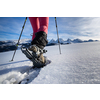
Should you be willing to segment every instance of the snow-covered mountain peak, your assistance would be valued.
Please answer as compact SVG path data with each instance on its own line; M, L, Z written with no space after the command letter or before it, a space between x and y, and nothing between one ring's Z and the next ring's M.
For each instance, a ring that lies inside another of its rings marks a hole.
M51 38L50 43L54 42L53 43L56 41L53 39L52 40Z
M61 38L59 38L59 42L62 43L65 41ZM58 44L58 39L56 41Z
M73 42L75 43L79 43L84 42L80 39L74 39Z

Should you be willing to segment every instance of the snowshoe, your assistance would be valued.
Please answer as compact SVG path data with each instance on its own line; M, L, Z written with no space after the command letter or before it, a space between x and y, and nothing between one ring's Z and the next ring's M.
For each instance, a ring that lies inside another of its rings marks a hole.
M33 45L31 46L28 48L27 48L23 46L22 45L21 50L26 56L26 57L32 61L34 66L38 67L38 68L42 67L46 65L47 61L46 57L42 56L44 55L42 54L47 52L47 50L43 50L36 46L37 45Z

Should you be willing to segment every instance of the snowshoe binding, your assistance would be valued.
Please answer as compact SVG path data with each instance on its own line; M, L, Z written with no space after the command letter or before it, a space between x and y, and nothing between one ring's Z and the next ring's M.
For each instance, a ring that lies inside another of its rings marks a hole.
M44 49L44 50L41 49L35 45L33 45L31 46L28 48L27 48L23 46L21 47L21 51L25 54L27 58L31 60L33 63L34 67L36 67L40 68L46 65L47 61L46 57L42 55L44 54L42 53L46 53L48 51Z

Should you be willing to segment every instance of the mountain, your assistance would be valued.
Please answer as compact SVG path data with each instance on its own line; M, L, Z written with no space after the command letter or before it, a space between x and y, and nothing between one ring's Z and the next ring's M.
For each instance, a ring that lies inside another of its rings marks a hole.
M0 46L3 45L1 46L10 45L15 45L15 42L10 40L6 41L0 41Z
M61 44L66 44L77 43L90 42L94 42L99 40L91 40L93 39L86 40L82 41L84 40L78 39L79 38L72 40L68 38L65 42L62 38L59 38L60 45ZM58 44L58 39L55 41L54 39L50 39L52 40L47 44L47 46L51 45L55 45Z
M55 40L53 39L51 39L46 46L50 46L55 45L57 44Z
M61 38L59 38L59 41L62 45L64 42L65 41ZM58 39L57 38L56 43L58 43Z
M21 39L19 43L20 44L30 43L31 41L31 39ZM19 41L17 40L12 40L16 43Z
M49 43L55 43L57 42L53 39L51 39Z
M72 40L68 38L67 41L63 42L66 44L71 44L72 42Z
M16 45L18 41L19 40L10 40L6 41L0 41L0 52L11 51L11 50L15 50L17 46ZM61 44L66 44L77 43L90 42L94 42L99 40L93 40L91 39L82 41L81 39L76 39L72 40L68 38L65 42L62 38L59 38L60 45ZM28 47L31 45L31 40L29 39L21 39L18 47L20 49L23 44L25 46ZM53 39L51 39L46 46L48 46L57 45L58 43L58 38L56 41Z
M0 52L3 52L15 50L17 48L16 43L17 45L18 40L8 40L6 41L0 41ZM23 45L27 47L31 45L31 40L29 39L21 39L19 44L19 48L18 46L19 49L21 45Z
M93 42L95 40L89 39L88 42Z
M80 39L75 39L71 42L76 43L81 43L84 42Z
M6 41L0 41L0 52L2 52L14 50L16 49L16 45L14 44L17 44L13 41L10 40Z
M71 39L69 39L66 41L65 41L61 38L59 38L60 45L61 44L71 44ZM46 45L54 45L58 44L58 38L56 41L53 39L51 39L49 43Z

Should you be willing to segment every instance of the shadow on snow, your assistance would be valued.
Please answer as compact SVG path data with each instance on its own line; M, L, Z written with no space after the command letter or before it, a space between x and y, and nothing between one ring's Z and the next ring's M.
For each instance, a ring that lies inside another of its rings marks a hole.
M21 61L11 62L3 64L0 64L0 66L2 66L12 64L23 62L27 61L31 61L29 60L23 60Z

